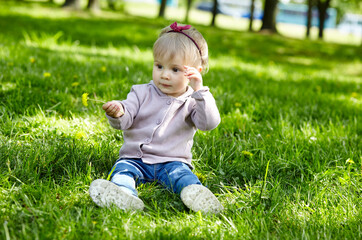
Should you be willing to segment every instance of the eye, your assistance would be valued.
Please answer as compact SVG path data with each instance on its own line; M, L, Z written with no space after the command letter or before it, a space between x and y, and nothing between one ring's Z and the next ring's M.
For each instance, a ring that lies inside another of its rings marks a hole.
M175 67L176 68L171 69L174 70L172 71L176 73L180 71L179 69Z
M162 69L163 68L162 65L158 64L156 64L156 66L158 69Z

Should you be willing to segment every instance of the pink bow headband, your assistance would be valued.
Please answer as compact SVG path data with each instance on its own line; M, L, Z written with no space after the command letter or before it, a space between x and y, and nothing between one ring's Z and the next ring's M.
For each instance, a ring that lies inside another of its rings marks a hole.
M194 43L198 50L200 54L201 57L202 55L201 50L196 42L192 37L187 34L183 32L183 30L187 30L191 28L191 25L179 26L177 26L177 22L174 22L174 23L170 25L170 26L172 30L168 31L169 32L173 32L180 33L186 36L187 37Z

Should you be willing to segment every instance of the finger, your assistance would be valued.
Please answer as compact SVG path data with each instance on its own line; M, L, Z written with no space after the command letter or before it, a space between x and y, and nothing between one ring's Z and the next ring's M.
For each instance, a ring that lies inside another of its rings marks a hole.
M111 103L107 109L105 110L108 115L114 114L113 113L114 105Z
M200 74L194 73L187 75L186 77L189 79L201 80L201 78Z
M118 111L117 110L118 106L116 104L112 104L112 108L110 110L111 113L114 114Z
M102 108L104 109L102 110L107 110L110 104L110 102L106 102L108 103L103 104Z
M187 73L186 71L184 75L187 77L191 76L192 75L196 74L196 73L191 71L187 71Z
M188 66L184 65L185 72L184 70L185 74L190 74L188 73L195 71L193 70L197 70L195 68Z
M191 66L184 65L184 69L188 71L195 69L196 70L194 67L189 67Z
M118 118L119 117L123 115L123 113L124 112L120 111L116 113L114 117Z

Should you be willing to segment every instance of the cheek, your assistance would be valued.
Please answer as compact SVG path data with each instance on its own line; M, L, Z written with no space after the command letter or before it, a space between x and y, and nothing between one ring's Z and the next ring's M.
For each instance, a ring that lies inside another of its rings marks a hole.
M152 75L153 80L155 80L157 78L157 74L155 70L153 70Z

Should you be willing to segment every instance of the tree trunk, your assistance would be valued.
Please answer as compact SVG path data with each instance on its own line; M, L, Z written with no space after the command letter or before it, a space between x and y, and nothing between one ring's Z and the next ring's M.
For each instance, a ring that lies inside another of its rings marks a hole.
M216 17L218 12L217 9L218 11L218 0L214 0L214 2L212 12L213 16L212 17L211 26L215 26Z
M252 0L251 2L250 9L249 24L249 31L252 32L253 30L252 31L253 21L254 16L255 4L255 0Z
M166 5L167 0L162 0L160 6L159 14L158 17L164 18Z
M92 11L99 11L100 9L99 4L99 0L89 0L88 2L87 9L91 10Z
M185 19L185 23L187 23L189 20L189 12L192 4L192 0L187 0L186 13Z
M307 27L306 32L306 37L309 38L310 36L310 30L312 22L312 14L313 4L313 0L308 0L308 5L307 18L306 29Z
M107 2L109 9L112 9L110 10L115 11L116 9L116 5L115 4L116 0L107 0Z
M264 11L264 15L263 15L261 31L265 30L271 33L275 33L277 32L276 25L276 11L278 0L265 0Z
M326 11L328 8L331 0L321 1L323 0L318 0L317 4L319 16L319 33L318 35L319 39L323 39L324 26L326 17Z
M80 9L80 0L66 0L62 6L62 8L69 8L76 9Z

